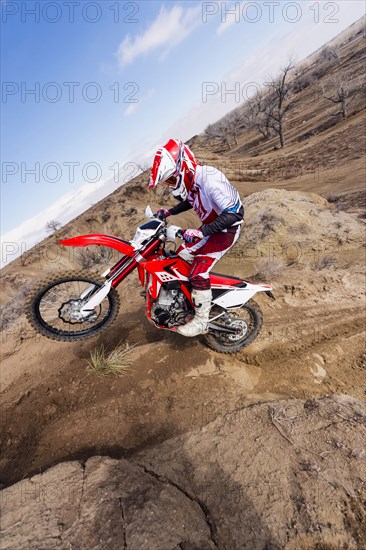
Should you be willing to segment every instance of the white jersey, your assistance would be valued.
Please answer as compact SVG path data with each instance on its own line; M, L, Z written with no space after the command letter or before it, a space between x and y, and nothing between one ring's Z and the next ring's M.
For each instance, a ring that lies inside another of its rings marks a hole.
M207 224L213 221L223 212L232 213L238 213L242 207L242 203L238 192L229 182L223 173L216 168L204 165L198 165L196 168L194 183L191 190L188 194L186 200L190 203L202 222ZM243 223L239 221L233 224L233 226Z

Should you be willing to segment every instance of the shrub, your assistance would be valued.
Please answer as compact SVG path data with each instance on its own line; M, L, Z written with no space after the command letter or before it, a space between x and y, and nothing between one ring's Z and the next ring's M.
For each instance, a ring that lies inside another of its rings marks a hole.
M255 280L262 280L268 282L278 277L282 272L284 268L284 264L276 260L272 261L263 259L258 262L257 267L258 271L255 276Z
M76 259L80 266L85 269L88 269L95 265L105 264L109 262L113 257L113 250L107 247L99 247L93 248L87 248L80 251L76 257Z
M334 193L330 193L325 197L328 202L331 203L337 202L338 198L339 200L339 195Z
M259 222L263 224L262 228L263 232L262 237L264 237L268 235L271 231L273 231L276 225L285 225L285 221L284 218L267 212L264 212L259 214Z
M5 330L10 326L16 321L17 321L24 312L24 304L27 297L31 288L32 288L32 284L23 284L21 288L17 293L15 297L0 308L0 330Z
M329 254L331 255L326 255L319 259L313 266L313 270L321 270L336 267L337 263L337 259L335 255Z
M137 214L137 209L134 207L129 208L126 212L126 216L129 216L130 217L136 214Z
M298 93L303 90L310 86L313 82L313 81L310 74L304 74L297 76L293 83L293 87L292 89L295 94Z

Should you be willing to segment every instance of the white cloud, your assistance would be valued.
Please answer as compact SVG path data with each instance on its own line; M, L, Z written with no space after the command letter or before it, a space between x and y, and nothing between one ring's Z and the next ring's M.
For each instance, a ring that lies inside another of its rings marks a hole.
M130 103L126 109L125 108L124 114L125 116L129 116L135 113L137 110L139 106L139 102L135 102L137 103Z
M230 5L226 7L226 4L221 4L221 22L216 31L219 36L229 29L233 24L241 22L242 12L244 6L247 2L235 2L230 4Z
M172 49L186 38L201 22L201 7L200 5L186 9L180 6L175 5L170 9L166 9L163 5L157 17L143 33L131 38L129 34L124 38L118 49L117 56L122 66L130 64L137 58L151 52L157 48L165 48L161 58L164 58L169 52Z
M122 184L126 182L127 178L123 180L123 169L118 183L113 178L105 182L101 180L96 183L89 183L84 185L80 188L67 192L58 199L50 206L38 214L26 220L14 229L7 232L1 236L1 267L12 261L23 252L29 249L48 235L45 226L48 221L53 220L57 220L63 225L85 211L93 204L97 202L112 192ZM126 167L125 176L130 175L131 170L131 166L120 164Z
M142 103L147 100L155 94L155 89L149 89L146 95L141 98L138 102L129 104L127 108L125 109L124 114L125 116L129 116L135 113Z

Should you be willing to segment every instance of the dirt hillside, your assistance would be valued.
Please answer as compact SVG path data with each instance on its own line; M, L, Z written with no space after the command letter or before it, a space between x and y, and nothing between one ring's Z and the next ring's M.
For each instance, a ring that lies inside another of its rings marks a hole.
M289 112L285 148L278 149L276 136L264 141L254 130L240 129L235 136L228 127L230 149L202 134L189 141L201 160L224 171L238 189L245 205L245 224L239 241L217 266L216 271L271 284L276 301L259 296L265 322L260 336L245 350L229 357L213 352L199 339L188 341L179 335L158 330L147 322L135 273L118 290L123 304L117 321L100 336L74 344L50 341L33 332L23 314L24 300L32 286L50 273L89 265L99 273L117 260L60 247L58 239L85 233L102 232L131 239L146 206L171 205L171 199L160 191L155 194L146 190L147 173L136 177L0 271L2 289L0 477L3 504L1 529L5 548L35 548L146 548L160 550L204 548L241 549L264 548L311 549L366 548L365 531L366 474L364 467L366 368L365 331L365 97L357 88L365 58L363 20L336 38L338 58L325 63L319 52L308 59L301 70L310 83L296 93L296 107ZM112 350L120 341L136 345L131 354L134 362L127 376L100 377L86 368L91 352L103 345ZM354 83L348 118L330 116L331 105L313 97L317 88L338 75ZM54 487L59 499L37 499L32 487ZM195 215L189 212L173 219L181 227L197 226ZM72 503L57 487L75 485Z

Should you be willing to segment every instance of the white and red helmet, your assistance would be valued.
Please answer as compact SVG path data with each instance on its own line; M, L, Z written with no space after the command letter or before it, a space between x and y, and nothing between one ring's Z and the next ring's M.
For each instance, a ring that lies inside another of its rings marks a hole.
M150 173L149 188L155 188L158 183L165 183L171 187L174 196L178 198L185 199L193 184L195 171L198 163L189 147L180 140L171 139L156 152Z

